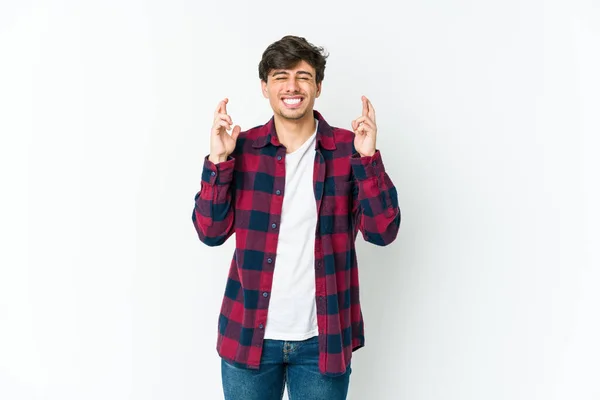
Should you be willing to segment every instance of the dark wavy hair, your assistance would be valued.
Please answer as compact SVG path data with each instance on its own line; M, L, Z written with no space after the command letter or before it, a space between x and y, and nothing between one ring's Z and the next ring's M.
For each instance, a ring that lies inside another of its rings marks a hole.
M263 53L262 58L258 66L259 76L262 81L267 82L269 72L274 69L287 69L292 68L300 62L305 61L315 69L316 73L316 84L320 83L324 78L324 73L327 57L330 55L321 47L314 46L302 37L288 35L270 45Z

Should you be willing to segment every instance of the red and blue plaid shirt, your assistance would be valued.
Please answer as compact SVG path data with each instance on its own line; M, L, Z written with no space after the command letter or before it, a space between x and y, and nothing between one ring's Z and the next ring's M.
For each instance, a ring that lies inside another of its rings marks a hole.
M241 133L237 140L235 150L226 161L216 164L205 158L200 190L196 195L192 219L200 240L210 246L222 245L235 231L236 246L231 263L218 323L217 350L220 356L237 366L254 369L259 369L274 271L277 261L277 245L285 185L285 166L286 148L279 142L272 117L268 123ZM344 374L354 351L364 346L363 319L359 299L359 281L355 243L359 230L366 241L381 246L389 244L396 238L401 220L396 189L385 170L379 150L371 157L360 157L353 145L354 133L348 130L331 127L317 111L312 111L319 122L316 138L313 180L318 217L314 249L317 319L319 334L319 367L322 374L333 376Z

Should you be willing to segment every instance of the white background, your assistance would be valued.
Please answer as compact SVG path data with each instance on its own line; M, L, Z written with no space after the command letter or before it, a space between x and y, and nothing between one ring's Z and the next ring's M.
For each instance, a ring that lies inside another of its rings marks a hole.
M397 242L380 249L359 240L358 246L367 346L355 353L349 399L472 400L600 400L600 294L598 152L599 136L600 4L594 0L569 2L533 0L476 1L244 2L110 0L106 1L1 1L0 12L0 400L222 399L219 360L215 350L218 314L234 241L212 250L198 241L191 219L194 196L199 187L203 155L208 153L213 110L220 99L229 97L231 118L245 130L268 121L272 111L260 92L257 66L265 46L291 32L330 51L322 94L315 106L332 125L348 128L361 111L360 95L369 95L378 113L379 146L389 174L397 186L403 219Z

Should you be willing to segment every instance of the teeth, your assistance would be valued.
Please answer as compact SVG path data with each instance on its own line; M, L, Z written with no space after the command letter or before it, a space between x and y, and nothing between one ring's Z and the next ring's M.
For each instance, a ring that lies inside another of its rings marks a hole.
M297 104L302 100L298 98L295 99L284 99L283 101L287 104L292 105Z

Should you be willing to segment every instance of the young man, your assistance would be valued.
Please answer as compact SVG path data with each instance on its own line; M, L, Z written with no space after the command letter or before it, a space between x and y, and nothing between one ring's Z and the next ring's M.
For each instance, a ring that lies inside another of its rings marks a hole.
M222 359L222 382L226 400L281 400L286 381L290 400L345 399L348 390L352 352L364 345L363 322L359 299L359 285L355 240L359 230L366 241L383 246L395 240L401 219L396 190L386 171L376 144L377 129L374 108L366 97L362 96L362 114L351 123L353 131L332 127L313 106L321 91L327 54L300 37L286 36L266 48L259 65L263 96L268 99L274 114L267 124L242 132L227 113L228 98L220 102L215 112L210 141L210 154L205 158L200 190L196 196L192 219L201 241L210 246L222 245L235 231L236 247L231 263L218 323L217 350Z

